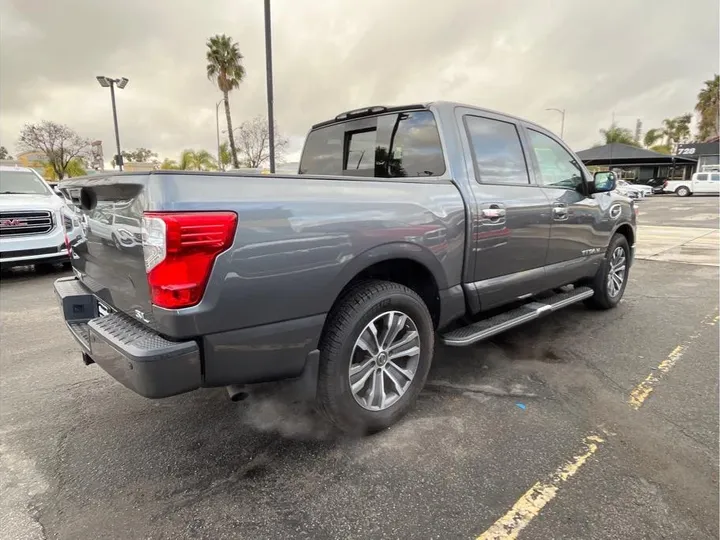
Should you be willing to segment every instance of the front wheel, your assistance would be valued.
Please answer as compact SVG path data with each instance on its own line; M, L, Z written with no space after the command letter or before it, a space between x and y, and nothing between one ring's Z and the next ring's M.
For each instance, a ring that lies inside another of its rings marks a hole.
M620 302L627 284L629 273L630 250L626 237L617 233L611 240L606 256L594 279L590 285L594 292L593 296L585 301L588 306L598 309L612 309Z
M372 433L386 428L395 423L412 408L425 382L433 356L434 342L434 331L432 319L426 305L414 291L397 283L382 281L369 281L358 284L348 291L329 315L320 345L320 359L317 395L319 408L331 422L343 431L358 434Z
M676 193L678 196L683 197L690 195L690 190L686 187L682 186L678 188L677 187Z

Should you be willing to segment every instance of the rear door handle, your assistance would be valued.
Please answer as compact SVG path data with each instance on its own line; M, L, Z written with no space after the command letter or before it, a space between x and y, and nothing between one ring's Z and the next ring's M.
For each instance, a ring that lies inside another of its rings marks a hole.
M489 208L483 208L481 212L483 217L489 219L498 219L506 216L506 209L494 206Z

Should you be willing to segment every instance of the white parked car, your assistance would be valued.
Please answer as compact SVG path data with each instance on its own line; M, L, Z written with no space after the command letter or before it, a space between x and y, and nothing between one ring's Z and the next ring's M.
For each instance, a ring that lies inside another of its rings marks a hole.
M616 191L623 195L636 199L643 198L653 194L653 190L651 186L649 186L638 184L632 184L624 180L618 180L616 186Z
M699 172L692 175L691 179L687 180L669 180L663 189L667 192L673 192L680 196L688 196L694 194L720 194L720 172Z
M47 265L70 262L70 249L83 235L79 220L62 197L56 194L42 177L34 169L11 166L0 166L0 265L3 269L16 266L35 265Z

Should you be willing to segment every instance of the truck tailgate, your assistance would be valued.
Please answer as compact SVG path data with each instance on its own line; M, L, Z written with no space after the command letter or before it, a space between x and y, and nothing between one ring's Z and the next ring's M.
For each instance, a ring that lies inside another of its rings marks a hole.
M145 267L142 245L142 221L147 199L145 192L148 176L123 175L98 178L92 178L74 181L62 189L73 201L80 215L85 237L74 248L72 264L76 275L109 309L123 312L151 324L152 313L149 287Z

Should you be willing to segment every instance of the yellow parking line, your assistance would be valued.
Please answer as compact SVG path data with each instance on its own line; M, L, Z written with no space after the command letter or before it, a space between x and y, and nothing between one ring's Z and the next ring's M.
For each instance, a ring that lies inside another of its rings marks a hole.
M657 371L661 373L652 373L649 375L631 391L628 402L631 407L635 409L639 409L647 398L652 392L654 388L654 384L660 380L660 375L668 372L681 357L685 349L684 345L678 345L665 360L658 365Z
M656 370L651 373L631 391L628 401L628 405L637 411L643 404L649 395L653 392L655 384L660 381L661 377L671 369L683 355L689 344L702 334L699 331L689 337L687 341L683 344L678 346L657 366ZM713 312L712 314L707 316L701 321L701 325L708 325L712 326L717 323L720 317Z
M540 512L556 495L561 484L565 482L575 475L578 471L598 449L600 444L606 441L596 435L589 435L584 438L585 452L576 456L559 468L545 480L535 483L515 504L507 513L495 522L492 526L479 536L475 540L509 540L516 539L518 535Z

